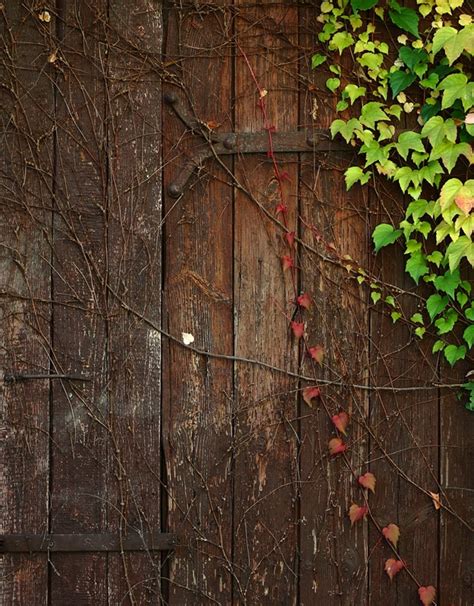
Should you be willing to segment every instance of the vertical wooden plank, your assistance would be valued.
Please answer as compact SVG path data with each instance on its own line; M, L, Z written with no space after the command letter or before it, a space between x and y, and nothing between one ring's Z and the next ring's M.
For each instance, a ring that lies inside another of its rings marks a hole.
M441 510L440 548L439 603L460 606L471 603L474 592L474 543L471 530L474 525L474 476L473 472L474 460L472 445L474 438L473 413L465 409L453 392L443 390L440 401L440 435L441 457L440 465L441 481L441 501L452 509L460 518L454 517L452 513ZM444 383L463 382L466 373L472 369L472 359L456 366L454 371L445 363L442 367L441 375Z
M351 528L347 513L352 502L364 506L363 494L352 475L366 472L364 464L367 451L367 436L364 426L368 411L368 393L351 385L367 383L369 346L368 333L367 295L344 265L366 267L368 254L367 227L368 215L367 192L355 187L348 193L345 188L344 171L354 160L353 152L339 152L303 156L300 177L302 239L308 247L301 251L302 289L312 298L312 306L305 314L308 321L308 345L323 347L324 355L321 367L306 356L304 363L305 375L330 381L342 381L346 387L321 385L321 398L313 401L313 408L301 402L301 564L300 585L301 605L308 606L316 603L352 606L366 604L367 586L366 522ZM302 73L305 77L301 100L302 122L307 128L328 128L336 117L334 97L327 92L325 81L328 76L324 68L311 72L311 56L316 50L312 33L317 12L314 8L301 9L301 43L308 51L303 57ZM328 451L329 440L337 435L329 417L344 410L351 418L347 437L348 451L344 457L330 458ZM343 65L343 79L351 68Z
M53 99L52 72L47 60L50 49L51 26L40 21L32 2L20 3L9 2L3 5L0 13L1 49L0 127L1 131L0 187L1 209L0 232L0 368L1 463L0 480L0 533L42 533L47 531L48 513L48 482L49 382L45 380L10 383L6 380L7 375L28 374L49 374L50 270L50 252L53 151L52 120ZM47 560L45 554L27 555L2 556L0 602L6 606L30 605L38 606L47 604Z
M142 0L133 5L122 0L111 0L109 8L108 59L109 87L107 93L109 120L109 203L108 207L109 273L109 365L108 422L111 434L110 471L108 476L109 510L108 526L111 531L120 535L132 532L142 533L160 530L160 428L161 338L156 327L160 327L161 305L161 89L157 63L161 48L162 35L161 6L150 0ZM108 564L109 604L147 604L159 602L160 553L151 551L146 553L110 554Z
M107 433L105 429L107 402L106 382L107 362L106 342L107 218L107 172L104 83L106 74L105 67L104 23L107 5L105 0L93 3L74 1L59 4L59 51L62 76L58 84L57 129L54 240L53 297L57 305L54 314L53 346L55 367L57 371L87 376L87 382L56 382L53 389L52 474L51 483L51 531L59 533L92 533L106 530L107 493L106 489ZM98 606L107 604L106 554L57 554L51 556L51 600L53 604L94 604Z
M199 356L170 341L165 341L163 351L163 442L168 493L169 529L179 535L181 547L176 550L169 567L168 603L178 606L201 603L231 603L231 581L229 571L231 552L231 513L232 493L231 474L232 400L233 376L231 363ZM233 346L232 271L232 236L233 210L232 189L226 182L226 172L213 162L206 166L213 177L198 182L178 200L165 196L165 233L164 324L170 333L180 339L183 332L193 334L195 347L219 353L231 354ZM206 11L188 6L181 10L178 2L171 4L167 13L166 64L174 67L174 87L168 87L201 120L224 132L231 130L231 64L230 55L231 21L227 1L215 3L214 10ZM179 172L194 144L186 141L185 128L168 107L163 114L165 184L169 185Z
M257 366L237 364L235 374L236 422L235 445L234 563L236 572L235 601L239 604L295 604L297 597L297 497L296 380ZM284 241L284 231L267 218L257 204L273 215L279 202L278 183L274 177L271 160L255 155L239 159L236 168L237 179L248 192L236 190L234 271L235 321L235 351L237 356L256 359L291 371L297 368L298 346L289 329L289 317L296 292L290 273L282 270L281 257L289 253ZM252 75L253 71L264 96L269 122L279 130L295 130L298 124L297 43L298 12L295 6L262 2L258 8L246 6L246 2L237 2L236 39L238 44L235 73L236 102L235 125L237 131L261 132L266 125L257 104L260 94ZM291 230L296 230L297 214L297 155L286 154L278 158L280 170L288 173L290 181L285 181L284 192L288 224Z
M437 382L437 362L430 353L431 345L426 339L420 344L408 322L393 323L386 309L379 305L371 308L371 384L394 388L393 392L373 392L371 396L370 424L373 431L370 456L370 470L377 478L377 491L369 500L381 527L393 522L400 527L399 551L402 558L422 585L436 585L438 577L438 548L439 514L435 511L431 500L421 490L439 491L438 459L439 455L438 390L396 391L400 388ZM371 527L368 544L376 547L371 554L369 604L417 604L417 586L406 573L399 574L391 584L383 570L385 560L394 554L384 542L379 543L379 533ZM400 294L413 290L414 284L404 271L405 261L401 250L395 246L382 251L374 258L371 274L379 279L401 289L400 293L385 291L395 296L407 320L418 310L416 296ZM381 222L396 224L400 221L403 199L380 178L372 195L371 204L374 211L372 229Z

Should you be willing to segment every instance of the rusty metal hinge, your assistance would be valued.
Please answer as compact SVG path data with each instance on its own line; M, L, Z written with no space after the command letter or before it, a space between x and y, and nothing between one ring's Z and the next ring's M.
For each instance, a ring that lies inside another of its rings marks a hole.
M64 552L111 552L134 551L165 551L173 549L177 544L177 538L176 534L156 532L143 535L131 534L121 536L117 534L106 533L98 534L46 534L38 535L32 534L0 535L0 553Z
M194 171L202 166L205 160L215 156L237 154L264 153L268 151L269 138L267 132L218 133L210 129L203 123L187 112L179 98L175 93L167 93L163 96L165 101L189 130L200 137L204 141L195 149L193 154L182 167L180 172L173 182L167 188L170 196L177 198L183 193L186 185ZM348 146L339 142L332 142L328 129L313 129L309 131L304 130L285 132L276 131L272 133L272 144L274 152L283 153L302 153L306 152L347 150Z

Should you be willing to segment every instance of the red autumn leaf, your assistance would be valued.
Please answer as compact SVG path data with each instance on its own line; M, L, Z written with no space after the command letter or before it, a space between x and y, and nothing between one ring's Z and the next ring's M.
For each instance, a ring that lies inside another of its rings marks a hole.
M272 124L268 124L264 126L265 130L269 131L270 132L275 132L276 130L276 126Z
M308 348L308 352L312 359L321 364L324 356L324 350L322 346L318 345Z
M302 393L303 393L303 398L306 403L310 406L312 405L311 401L313 398L317 398L319 397L321 393L319 387L315 386L311 386L306 388L305 388Z
M382 529L382 533L386 540L393 544L395 548L397 546L400 534L400 528L395 524L391 523Z
M404 568L404 562L400 560L396 560L391 558L386 560L384 568L391 581L394 576Z
M285 270L285 271L293 267L294 265L293 260L290 256L286 255L282 257L282 262L283 270Z
M455 202L458 207L464 212L467 216L474 207L474 197L465 191L463 187L461 192L455 196Z
M298 339L302 338L304 334L304 330L305 326L303 322L292 321L291 324L291 328L295 337Z
M329 451L331 455L336 455L345 452L347 449L347 445L339 438L333 438L329 441L328 448L329 446Z
M375 492L376 479L374 475L374 474L368 472L358 477L358 480L359 484L365 488L371 490L374 494Z
M419 598L423 606L430 606L434 601L436 594L436 589L432 585L425 587L423 586L418 589Z
M347 413L343 411L338 414L331 416L331 420L334 425L338 430L339 431L345 435L347 435L346 432L346 428L349 422L349 417Z
M367 515L368 511L367 506L360 506L356 504L352 504L349 509L348 515L351 521L351 527L358 521L362 519Z
M297 297L297 302L300 307L307 309L309 308L311 304L311 300L310 296L306 293L303 293Z
M288 209L286 205L282 203L279 203L276 207L276 214L282 213L282 214L286 213Z
M285 234L285 238L290 248L293 248L295 240L295 232L290 231L292 232L288 232Z

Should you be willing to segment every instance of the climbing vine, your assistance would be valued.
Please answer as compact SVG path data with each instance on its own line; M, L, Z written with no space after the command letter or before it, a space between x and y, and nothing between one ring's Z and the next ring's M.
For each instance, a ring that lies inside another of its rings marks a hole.
M332 137L339 136L356 148L362 159L362 166L350 166L345 173L347 190L358 184L365 186L376 173L395 183L405 200L405 215L399 224L380 223L372 233L375 252L397 242L402 243L406 260L405 270L417 285L428 284L431 291L422 308L409 319L417 339L435 333L433 353L441 352L451 367L464 358L474 343L474 302L469 272L474 264L474 244L471 239L474 223L474 179L468 179L468 168L474 157L472 142L474 138L474 83L469 68L474 49L474 23L463 7L463 0L418 0L416 9L403 6L395 0L384 2L376 0L326 0L321 3L319 39L325 50L312 56L312 68L322 70L329 66L330 75L324 85L337 96L336 110L341 115L331 123ZM384 295L379 286L370 284L373 303L384 302L389 308L393 322L399 321L403 315L395 297ZM355 82L348 82L341 72L347 55L355 65ZM463 385L467 393L467 408L474 411L474 381L469 380ZM379 38L384 24L390 24L392 29L390 44ZM362 271L358 281L363 282L368 279Z

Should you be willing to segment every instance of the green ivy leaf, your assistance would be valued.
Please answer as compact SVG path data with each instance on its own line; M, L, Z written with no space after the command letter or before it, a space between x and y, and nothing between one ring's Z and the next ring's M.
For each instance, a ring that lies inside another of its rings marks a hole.
M361 124L356 118L352 118L346 122L344 120L338 119L332 122L330 130L333 139L338 133L344 138L347 143L349 143L351 139L356 128L360 128Z
M465 312L464 312L467 319L474 322L474 303L472 303L470 307L471 308L466 309Z
M444 349L445 345L446 345L444 341L442 340L437 340L434 344L432 348L432 353L436 353Z
M332 92L334 92L339 86L341 82L339 78L330 78L326 80L326 87Z
M439 291L447 293L453 300L455 296L455 292L461 281L460 278L460 274L458 268L454 272L448 271L442 276L437 276L434 281L434 285Z
M412 150L420 152L424 152L425 150L424 146L421 140L421 135L413 131L408 131L400 134L397 144L396 142L396 148L398 152L403 159L406 160L408 155L409 151Z
M446 359L452 367L458 361L465 358L466 352L466 348L464 345L458 346L452 344L447 346L444 350L444 354Z
M419 22L419 17L417 12L412 9L403 7L395 0L391 0L390 4L391 10L389 10L389 16L391 20L396 26L418 38L419 38L418 26Z
M413 323L422 324L424 323L423 320L422 314L418 312L414 314L413 314L410 319Z
M457 32L455 36L451 36L443 45L444 50L449 63L451 66L460 56L464 50L471 48L472 43L472 39L474 36L474 31L469 26Z
M422 252L419 251L412 254L409 258L406 263L406 270L415 282L418 285L420 277L429 273L429 269L424 256Z
M351 5L354 10L368 10L373 7L377 4L378 0L351 0Z
M361 111L360 122L366 126L373 129L377 121L389 120L388 116L382 109L382 104L378 102L369 102L363 106Z
M432 49L433 55L435 55L444 47L446 43L457 35L457 30L451 27L442 27L437 29L433 38Z
M458 315L454 309L450 308L443 316L439 318L435 321L435 325L440 335L450 333L453 329L458 319Z
M354 166L356 167L351 167L345 171L345 177L346 189L348 190L355 184L353 183L359 182L363 185L367 183L372 173L370 171L364 172L360 167Z
M358 86L354 84L348 84L343 91L343 95L349 97L352 105L359 97L366 95L366 88L364 87Z
M467 344L468 344L469 348L472 348L474 344L474 324L469 326L464 330L463 337Z
M394 175L394 179L399 182L400 187L403 192L406 191L413 177L413 172L411 168L407 166L405 166L398 169Z
M467 142L454 144L449 141L444 142L433 149L430 155L430 161L434 160L441 159L448 172L452 172L460 156L463 155L469 159L472 152L471 147Z
M374 291L372 292L371 293L371 298L374 304L377 303L378 300L380 300L381 296L380 292Z
M343 50L349 47L354 44L354 38L350 33L346 32L336 32L329 43L329 50L337 50L341 56Z
M442 312L443 312L449 302L448 297L437 294L433 294L427 299L426 304L427 310L430 317L431 321Z
M420 338L422 338L424 335L426 331L427 330L423 327L417 327L414 332L415 332L416 336L417 336Z
M459 265L462 258L466 257L469 263L474 267L474 243L470 237L464 235L459 237L456 241L450 243L446 251L446 255L448 259L450 271L453 272Z
M463 385L463 389L467 391L468 393L468 399L466 403L465 404L465 408L471 411L474 411L474 381L469 381L471 382L468 382Z
M416 77L414 74L399 70L390 73L388 77L391 90L394 98L398 96L399 93L403 91L407 88L415 81Z
M401 313L395 311L391 313L391 318L393 323L397 322L402 316L401 317Z
M432 104L426 102L422 107L420 111L420 115L424 123L428 120L433 116L438 114L441 109L441 105L440 101L436 101L436 102Z
M466 92L468 81L467 75L460 73L455 74L452 74L443 79L439 86L439 90L444 91L442 99L441 109L445 109L452 106L457 99L462 99Z
M408 68L411 72L412 71L421 64L426 64L428 60L428 56L427 52L423 49L415 49L408 46L402 46L399 51L399 57Z
M312 70L323 64L327 59L328 58L324 55L319 53L317 53L312 56L311 63Z
M400 229L394 229L394 227L388 224L379 224L375 229L372 235L372 237L375 247L376 254L381 248L394 243L397 239L402 233Z

